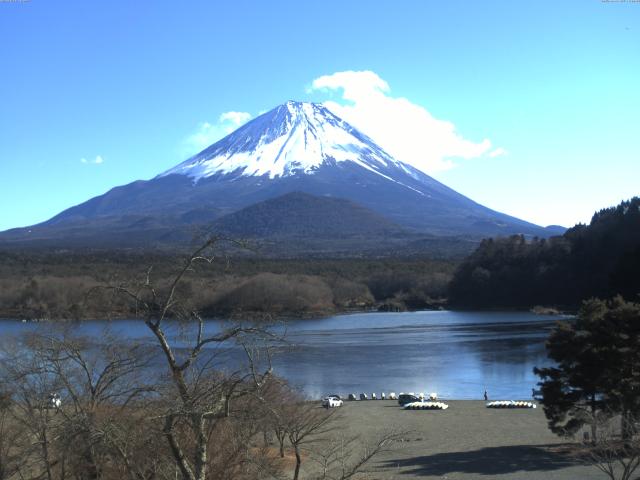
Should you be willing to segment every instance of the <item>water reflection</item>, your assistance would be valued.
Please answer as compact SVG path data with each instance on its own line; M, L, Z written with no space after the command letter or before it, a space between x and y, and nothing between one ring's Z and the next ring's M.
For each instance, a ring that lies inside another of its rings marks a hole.
M338 316L325 319L287 322L286 336L291 345L274 357L275 372L304 389L307 394L316 398L327 393L410 391L437 392L441 397L462 399L481 398L485 388L493 399L529 398L537 380L532 371L533 367L549 365L543 344L558 317L541 317L526 313L446 312L377 313ZM150 335L140 320L111 322L112 330L127 337L145 341ZM0 323L0 334L6 336L28 330L47 328L39 325L8 321ZM105 321L77 323L74 329L77 333L101 339ZM171 340L184 341L189 337L180 326L175 325L170 330ZM241 352L222 350L220 358L229 363L241 357ZM207 325L208 332L219 331L224 323L210 320Z

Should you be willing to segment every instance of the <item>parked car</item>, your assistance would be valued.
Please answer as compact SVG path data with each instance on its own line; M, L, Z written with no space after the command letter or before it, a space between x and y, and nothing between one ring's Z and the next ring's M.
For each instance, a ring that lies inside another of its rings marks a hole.
M44 408L47 409L58 409L62 406L62 401L58 393L50 393L47 397L46 401L44 403Z
M418 402L422 400L419 395L411 394L400 394L398 397L398 401L399 405L403 406L409 403Z
M325 408L330 408L339 407L343 405L343 400L337 395L329 395L323 399L322 404Z

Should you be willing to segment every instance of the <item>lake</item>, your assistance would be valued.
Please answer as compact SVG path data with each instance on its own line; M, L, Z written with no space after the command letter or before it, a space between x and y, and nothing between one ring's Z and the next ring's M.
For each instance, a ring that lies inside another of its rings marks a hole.
M288 321L285 335L291 346L273 358L274 372L301 388L311 397L318 398L329 393L339 394L383 392L437 392L441 398L458 399L481 399L485 388L491 399L526 399L531 397L531 389L536 386L537 378L532 371L534 366L550 365L545 353L544 343L555 322L563 316L542 316L520 312L477 312L424 311L396 313L366 313L336 316L322 319ZM110 321L112 330L130 338L143 340L150 336L142 322L135 320ZM4 337L24 331L48 327L46 325L5 320L0 323L0 336ZM100 339L107 321L89 321L72 325L75 332ZM207 328L212 331L220 329L221 322L210 321ZM176 330L174 339L180 338Z

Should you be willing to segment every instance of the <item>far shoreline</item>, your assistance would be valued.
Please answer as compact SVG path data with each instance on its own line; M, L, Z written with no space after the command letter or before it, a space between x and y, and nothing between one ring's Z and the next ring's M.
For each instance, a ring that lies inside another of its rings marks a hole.
M328 312L288 312L284 313L262 312L237 312L224 316L208 315L204 317L204 321L230 321L269 322L304 321L321 320L337 316L346 316L362 314L392 314L430 312L456 312L465 313L469 312L496 313L529 313L541 317L559 316L566 317L574 316L577 311L567 310L557 310L551 306L543 311L538 311L534 308L474 308L466 308L441 306L436 308L393 310L382 310L378 308L362 309L347 309ZM123 315L106 318L85 317L81 318L61 318L39 317L31 318L27 316L0 314L0 322L43 323L53 324L57 323L64 324L80 322L135 320L137 318Z

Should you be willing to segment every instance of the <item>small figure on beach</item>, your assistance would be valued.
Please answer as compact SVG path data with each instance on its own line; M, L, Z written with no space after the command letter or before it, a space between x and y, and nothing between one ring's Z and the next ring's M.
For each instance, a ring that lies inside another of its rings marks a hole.
M484 392L484 400L487 401L488 401L488 394L486 389Z

